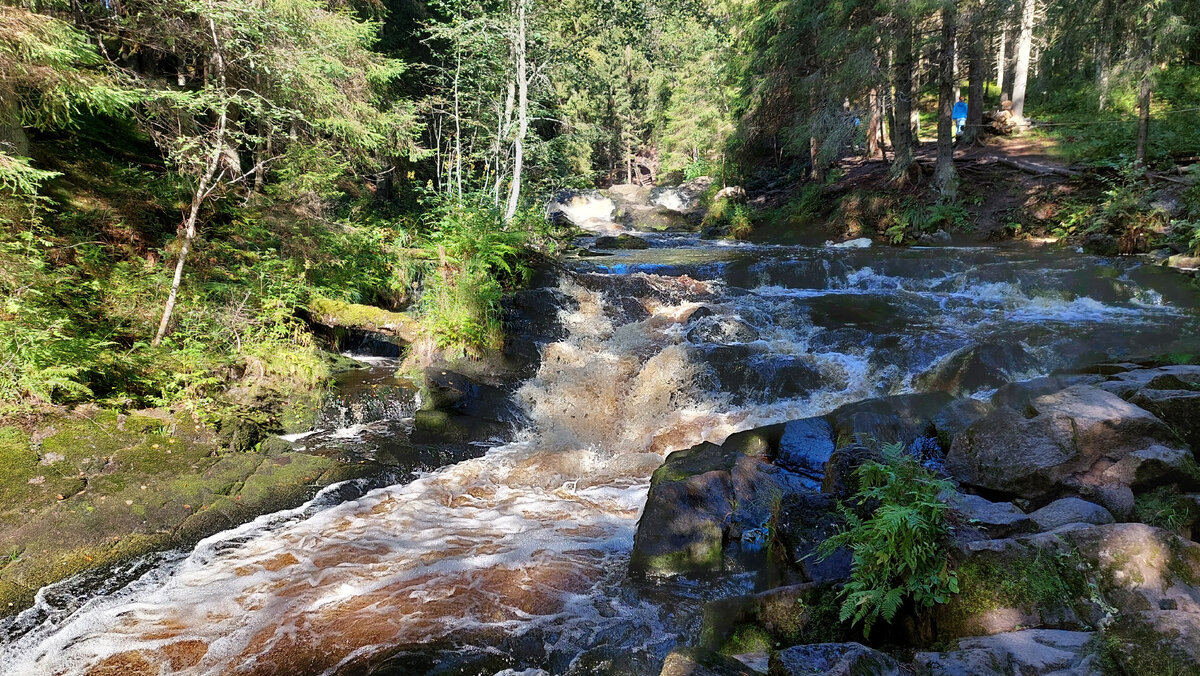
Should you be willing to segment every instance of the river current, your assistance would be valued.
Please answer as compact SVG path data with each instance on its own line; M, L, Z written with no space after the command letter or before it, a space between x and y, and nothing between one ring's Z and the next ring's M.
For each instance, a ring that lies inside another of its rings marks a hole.
M923 374L956 351L982 345L999 355L1008 379L1017 380L1098 361L1166 355L1200 349L1197 294L1183 278L1135 260L1103 260L1060 248L841 248L715 244L688 238L658 237L650 249L571 260L551 291L558 330L544 338L538 371L515 392L523 423L514 441L444 459L452 463L368 492L335 486L302 508L267 516L207 539L191 551L162 554L115 571L105 585L71 579L42 591L38 606L2 626L11 640L0 651L0 674L568 674L654 673L671 646L694 637L699 606L706 597L743 591L750 582L735 575L717 584L630 582L625 571L650 475L668 453L756 426L823 413L850 401L922 389ZM351 445L403 433L412 403L369 402L371 426L361 416L331 421L327 433Z

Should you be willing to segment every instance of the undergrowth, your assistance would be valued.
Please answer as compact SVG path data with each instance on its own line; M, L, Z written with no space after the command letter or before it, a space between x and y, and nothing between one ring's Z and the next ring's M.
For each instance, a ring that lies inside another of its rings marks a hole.
M899 443L884 446L882 460L867 461L855 471L859 487L851 506L839 506L846 524L843 531L825 540L818 549L818 556L827 557L843 546L850 549L853 558L851 576L843 588L840 620L862 623L865 636L877 621L890 622L905 603L910 601L918 607L928 607L945 602L950 595L958 592L958 577L949 565L947 545L951 531L945 514L949 507L937 496L952 487L950 483L937 477Z

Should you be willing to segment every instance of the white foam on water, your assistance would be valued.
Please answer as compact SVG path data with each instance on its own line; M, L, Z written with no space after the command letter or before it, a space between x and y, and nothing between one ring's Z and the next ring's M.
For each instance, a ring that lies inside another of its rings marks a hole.
M520 632L544 625L583 645L604 625L635 623L657 628L659 610L652 603L627 604L611 592L622 579L651 474L668 452L707 440L719 442L734 431L804 415L844 399L848 392L831 392L811 401L778 402L749 411L726 411L722 398L696 390L697 366L678 342L677 324L687 313L687 304L657 306L649 319L620 327L605 319L601 295L566 282L562 289L579 303L579 310L562 313L569 338L546 347L538 374L517 395L534 425L519 441L492 449L484 456L429 473L408 484L376 490L359 499L272 526L246 525L203 544L179 564L155 572L118 594L96 599L74 615L35 630L0 652L4 673L82 675L98 667L135 670L146 664L169 665L169 672L190 674L275 673L302 663L308 673L331 672L396 645L419 645L450 636ZM648 641L665 641L663 632L647 630Z

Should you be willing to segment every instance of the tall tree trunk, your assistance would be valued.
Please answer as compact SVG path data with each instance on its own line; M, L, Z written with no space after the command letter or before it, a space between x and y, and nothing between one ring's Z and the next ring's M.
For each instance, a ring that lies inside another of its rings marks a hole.
M897 37L894 60L894 112L895 118L893 126L894 147L891 174L893 179L902 182L907 180L909 170L913 162L913 140L911 123L913 79L913 60L914 32L915 28L906 16L898 16Z
M517 85L517 133L514 143L514 161L512 178L504 220L511 221L515 215L519 204L523 165L524 141L528 128L528 78L526 56L526 0L516 0L517 16L517 30L513 46L515 61L515 77Z
M455 128L455 165L457 196L458 202L461 203L463 196L462 146L461 141L462 132L461 125L460 100L460 82L462 67L462 60L461 51L456 43L455 55L456 61L456 67L453 84Z
M228 118L228 103L225 99L226 93L225 64L214 22L210 17L209 22L214 48L213 59L221 95L221 99L219 103L217 124L213 137L213 143L209 157L202 174L199 178L185 223L184 241L179 254L170 291L163 312L157 332L152 342L154 346L159 345L167 333L176 303L188 254L197 232L197 222L199 210L209 191L211 182L215 179L226 144L226 137Z
M962 138L965 143L973 143L977 141L982 130L984 99L983 85L986 77L985 52L984 38L985 34L984 19L984 3L973 0L970 6L968 48L968 111L966 123Z
M0 150L10 155L23 156L28 156L30 151L28 136L22 124L15 96L12 92L0 89Z
M1007 64L1006 59L1007 37L1007 16L1000 18L999 27L998 46L996 60L996 77L997 89L1002 95L1005 90Z
M1016 47L1016 61L1014 69L1012 103L1012 114L1020 130L1024 123L1024 110L1027 84L1032 46L1032 37L1036 6L1036 0L1022 0L1022 10L1020 30Z
M941 199L948 200L956 200L958 179L953 161L952 114L956 99L954 56L956 32L957 12L956 0L945 0L941 11L942 17L942 37L939 64L939 112L937 128L937 155L935 179L935 187Z
M868 103L870 110L869 119L866 130L866 146L865 148L866 158L869 159L879 150L879 134L881 119L876 88L871 88L868 95Z
M1150 121L1150 109L1152 94L1151 80L1153 64L1154 40L1153 5L1147 5L1145 24L1142 28L1142 39L1140 60L1141 72L1138 103L1139 115L1135 160L1137 164L1144 167L1147 146Z
M1114 23L1115 5L1114 0L1102 0L1100 7L1100 28L1097 40L1096 67L1096 82L1098 93L1098 108L1101 112L1107 109L1109 101L1111 70L1112 46L1114 39Z

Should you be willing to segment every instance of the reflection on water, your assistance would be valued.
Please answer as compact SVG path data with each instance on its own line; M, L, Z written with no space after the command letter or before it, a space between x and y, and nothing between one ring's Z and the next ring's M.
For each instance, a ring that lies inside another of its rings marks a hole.
M1109 264L1080 256L997 250L838 250L791 247L695 246L686 248L652 248L577 264L582 276L562 283L564 339L545 346L539 371L516 394L530 423L515 442L350 501L269 517L204 542L188 557L165 560L133 583L63 613L26 616L27 632L0 655L5 673L60 674L181 672L186 673L419 673L471 653L495 667L585 673L615 654L634 672L647 673L693 619L695 592L632 587L623 575L649 476L669 452L753 426L824 412L844 402L910 389L916 376L946 355L971 343L1019 344L1029 354L1017 377L1071 365L1101 353L1150 354L1195 347L1194 295L1165 277L1148 289L1133 264Z

